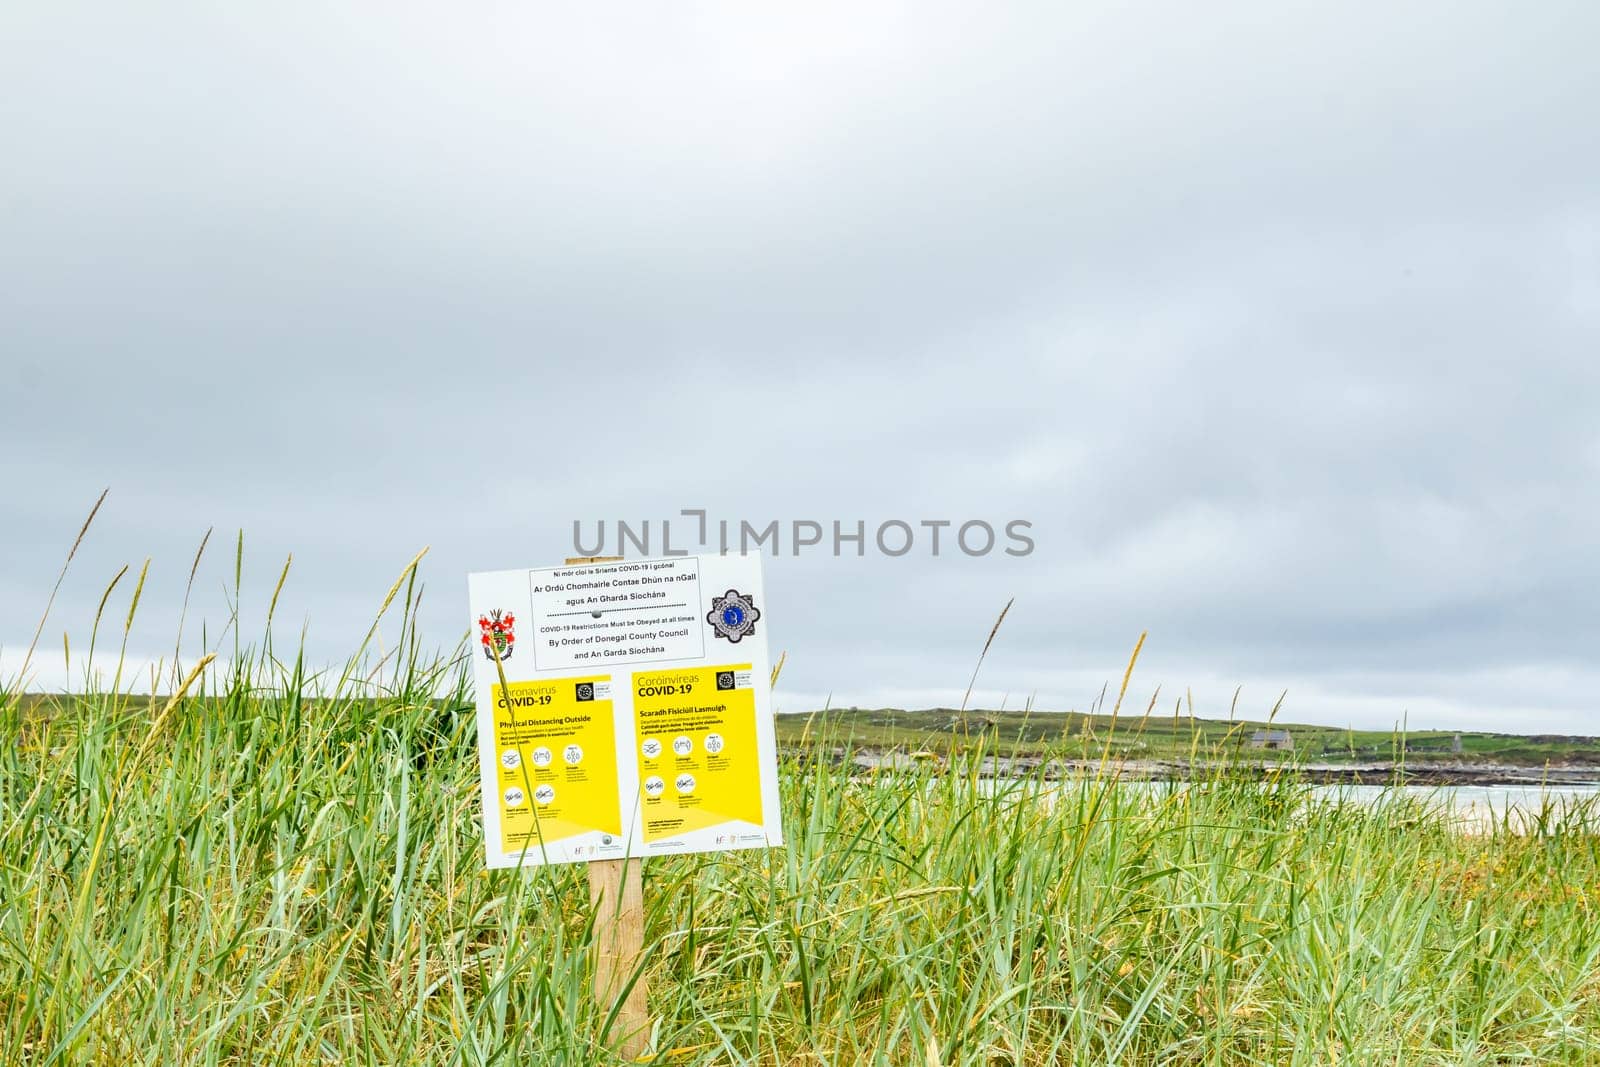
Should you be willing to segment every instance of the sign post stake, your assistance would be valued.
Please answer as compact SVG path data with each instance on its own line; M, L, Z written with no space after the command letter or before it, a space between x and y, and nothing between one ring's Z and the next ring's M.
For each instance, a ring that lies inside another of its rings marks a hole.
M639 963L643 948L643 911L641 861L637 856L624 859L595 860L588 864L590 899L594 915L594 994L603 1017L611 1011ZM611 1033L613 1046L626 1059L639 1059L648 1053L650 1034L646 984L642 973L619 1004Z
M595 860L587 864L591 908L594 915L594 995L602 1019L618 1004L611 1035L612 1045L624 1059L638 1059L648 1054L650 1033L646 982L642 972L619 1004L618 1000L638 966L643 952L644 919L641 859L637 857ZM616 561L622 557L568 557L564 561L567 566Z

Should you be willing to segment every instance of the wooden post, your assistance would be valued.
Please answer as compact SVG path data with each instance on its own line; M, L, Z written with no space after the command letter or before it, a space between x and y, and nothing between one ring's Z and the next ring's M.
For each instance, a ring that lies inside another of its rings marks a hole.
M594 994L603 1017L616 1004L640 960L643 947L643 912L641 862L639 857L591 861L588 868L591 907L594 911ZM650 1032L645 979L642 974L622 1000L610 1033L609 1043L626 1059L638 1059L648 1053Z
M623 991L640 962L643 950L644 924L641 859L635 856L624 859L594 860L587 864L591 908L594 914L594 996L603 1019L621 999L608 1041L624 1059L638 1059L648 1054L650 1035L646 982L642 973L624 998ZM622 557L577 557L564 560L568 566L615 561Z

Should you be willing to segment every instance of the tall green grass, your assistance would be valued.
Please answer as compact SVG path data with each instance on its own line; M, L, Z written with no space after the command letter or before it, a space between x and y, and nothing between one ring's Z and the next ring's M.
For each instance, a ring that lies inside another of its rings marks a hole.
M686 1064L1472 1064L1600 1062L1600 820L1589 807L1551 811L1527 834L1502 826L1465 836L1437 809L1396 794L1369 808L1315 802L1296 777L1150 788L1119 783L1113 772L1069 783L980 780L962 765L861 781L828 759L786 760L782 774L787 849L650 860L645 869L649 982L659 1061ZM134 699L126 686L32 703L11 692L0 709L0 1062L7 1064L582 1064L607 1062L603 1015L589 1000L587 890L580 866L488 873L482 868L472 716L463 655L428 656L412 624L414 566L392 592L401 638L380 658L365 643L344 669L320 674L267 638L197 672L181 698Z

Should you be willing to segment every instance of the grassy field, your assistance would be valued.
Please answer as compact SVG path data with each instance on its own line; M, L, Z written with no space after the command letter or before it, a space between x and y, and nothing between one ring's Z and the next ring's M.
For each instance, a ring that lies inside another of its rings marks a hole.
M1375 808L1307 808L1295 777L1139 793L1102 778L1055 787L1026 779L996 793L959 774L863 783L823 763L783 774L787 850L650 861L646 873L648 978L664 1063L1128 1063L1600 1063L1600 822L1585 808L1551 820L1538 835L1456 835L1437 814L1397 796ZM384 701L303 700L290 667L233 678L218 692L160 709L103 696L64 700L46 716L4 715L0 765L0 1062L38 1064L605 1063L587 983L586 885L578 867L489 874L482 869L468 720L444 732L423 671Z
M1398 793L1370 808L1315 803L1293 770L1247 782L1220 770L1201 785L1130 788L1108 774L1060 784L1027 778L996 786L959 770L857 780L827 761L789 761L782 770L787 849L650 860L645 873L647 965L658 1062L678 1064L1473 1064L1600 1063L1600 812L1585 806L1545 814L1532 832L1456 833L1442 813ZM397 641L377 664L359 648L345 672L309 678L295 654L275 655L270 636L224 661L186 663L178 696L143 699L112 691L30 701L0 696L0 1063L38 1065L605 1064L604 1017L590 1002L588 890L580 867L487 873L482 865L472 727L461 659L423 656L403 587ZM815 722L823 746L851 743Z
M1114 719L1110 713L941 708L923 710L835 708L778 717L779 742L796 749L811 746L820 735L870 751L931 751L943 754L982 735L1005 752L1093 759L1106 754L1129 758L1184 760L1194 756L1230 759L1237 756L1288 763L1360 763L1408 761L1417 763L1500 764L1527 766L1600 767L1600 738L1478 732L1357 730L1281 721L1194 718L1181 706L1154 710L1143 705ZM1252 732L1269 729L1290 732L1293 751L1258 751L1249 744ZM1453 751L1453 741L1460 736L1461 752Z

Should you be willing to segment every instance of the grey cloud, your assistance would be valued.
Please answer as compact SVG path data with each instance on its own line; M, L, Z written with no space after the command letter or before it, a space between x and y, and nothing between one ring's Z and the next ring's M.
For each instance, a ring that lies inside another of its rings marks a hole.
M80 630L118 565L156 557L133 646L167 648L195 543L209 525L220 530L198 585L197 611L218 622L233 528L248 532L247 619L262 611L285 554L298 560L279 617L309 623L314 655L348 652L399 566L429 543L427 626L441 644L463 631L462 574L564 556L573 519L659 518L696 505L733 519L1031 518L1040 547L1031 558L775 559L768 567L795 694L960 694L968 661L1006 596L1019 598L983 682L1082 707L1148 627L1150 684L1291 689L1288 712L1391 722L1408 705L1443 718L1537 713L1579 730L1595 680L1600 372L1600 132L1593 10L1559 3L1512 14L1495 5L1136 9L1115 5L754 12L703 5L616 23L508 7L447 19L427 11L119 14L61 5L7 13L0 102L8 165L0 176L0 350L11 399L0 433L8 486L0 640L24 644L83 510L105 483L114 495L65 589L54 629Z

